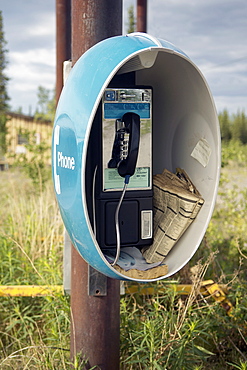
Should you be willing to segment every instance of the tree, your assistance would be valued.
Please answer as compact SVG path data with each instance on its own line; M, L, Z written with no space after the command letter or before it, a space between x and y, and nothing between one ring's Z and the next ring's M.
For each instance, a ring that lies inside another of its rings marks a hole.
M7 49L5 49L6 43L4 36L3 27L3 22L2 13L0 10L0 113L1 115L5 113L9 107L8 104L9 97L7 93L7 83L9 79L5 74L4 71L7 65L6 55Z
M51 91L42 86L40 86L39 85L37 94L38 100L36 112L34 117L36 120L53 121L55 113L55 90L51 99L50 96Z
M222 140L227 141L229 141L230 140L232 136L231 131L231 122L227 109L224 109L222 113L219 114L219 121L220 125L221 135Z
M244 111L238 111L236 115L235 113L233 116L233 122L232 135L233 139L238 140L240 140L243 144L247 144L247 118L245 115Z
M130 7L129 5L128 12L128 16L127 29L127 33L130 33L135 32L136 28L136 22L134 14L134 7L132 4Z
M7 87L8 77L5 75L4 70L5 69L7 65L6 54L7 50L5 49L6 43L5 38L4 40L3 23L2 13L0 10L0 155L4 155L6 151L7 147L6 142L7 127L6 124L7 121L6 112L9 107L8 104L9 97L7 93Z

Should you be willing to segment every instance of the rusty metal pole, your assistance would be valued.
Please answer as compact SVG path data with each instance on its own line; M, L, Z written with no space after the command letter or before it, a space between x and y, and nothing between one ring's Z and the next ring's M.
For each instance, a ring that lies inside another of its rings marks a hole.
M137 0L137 31L140 32L147 32L147 0Z
M98 42L106 38L122 34L122 0L72 0L72 64L74 64L77 60L85 51Z
M62 90L63 84L63 62L67 60L71 59L71 0L56 0L56 102L58 102L59 97Z
M107 292L106 296L89 296L88 292L89 276L89 266L78 253L74 247L72 247L71 258L71 356L72 360L78 354L88 360L85 369L96 366L102 370L119 369L120 327L120 285L118 280L107 278ZM72 0L71 6L72 24L72 66L85 51L96 43L106 38L122 34L122 0Z

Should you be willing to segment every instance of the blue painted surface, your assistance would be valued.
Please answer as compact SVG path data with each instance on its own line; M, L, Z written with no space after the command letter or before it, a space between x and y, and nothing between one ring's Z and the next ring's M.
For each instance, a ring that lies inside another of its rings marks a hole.
M105 260L95 239L88 219L84 196L85 166L85 160L87 152L87 140L90 133L92 121L103 92L116 71L123 62L131 56L151 47L164 48L186 55L167 41L159 40L159 46L152 37L141 35L119 36L107 39L97 44L83 54L72 69L63 89L56 112L53 135L52 163L53 167L53 178L57 198L63 220L72 242L82 256L89 264L102 273L112 278L123 279Z
M148 103L118 103L117 108L116 110L116 104L112 103L105 103L104 106L104 118L109 119L116 118L120 118L127 112L132 112L137 114L143 119L149 119L150 117L150 104Z

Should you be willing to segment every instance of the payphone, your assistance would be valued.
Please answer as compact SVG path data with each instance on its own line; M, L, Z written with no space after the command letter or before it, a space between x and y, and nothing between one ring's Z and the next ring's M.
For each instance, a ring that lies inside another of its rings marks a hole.
M101 137L98 172L96 176L95 194L96 204L95 215L97 240L102 250L112 248L116 249L116 256L120 255L120 246L134 246L141 247L152 243L153 220L152 215L152 89L148 87L132 88L109 88L105 89L100 107L100 112L97 116L101 123L99 132Z
M198 248L205 233L213 211L216 198L220 172L220 134L218 118L213 99L205 79L197 67L183 51L167 41L142 33L135 33L125 36L118 36L106 39L95 45L82 55L73 67L61 93L54 122L52 160L54 188L63 221L71 241L85 261L95 269L112 278L140 281L155 281L171 276L180 270L192 257ZM159 275L136 277L129 277L110 262L106 257L109 250L113 258L117 257L116 245L129 248L136 245L140 249L153 243L152 220L152 176L162 173L164 169L174 173L177 167L184 169L205 201L197 217L165 258L167 270Z

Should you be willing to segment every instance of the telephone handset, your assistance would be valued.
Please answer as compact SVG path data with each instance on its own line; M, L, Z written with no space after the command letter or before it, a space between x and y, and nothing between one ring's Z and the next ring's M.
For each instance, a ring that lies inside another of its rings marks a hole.
M113 147L111 160L108 163L108 168L117 168L118 172L121 177L132 176L135 172L139 149L140 137L140 116L133 112L128 112L123 115L122 120L117 119L115 123L115 127L116 131Z

